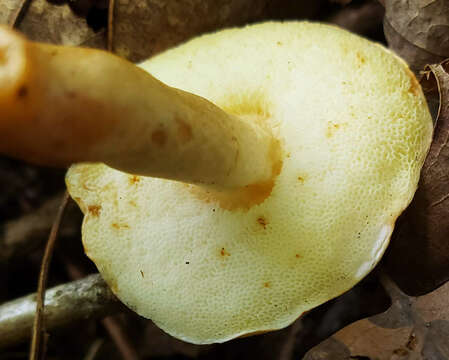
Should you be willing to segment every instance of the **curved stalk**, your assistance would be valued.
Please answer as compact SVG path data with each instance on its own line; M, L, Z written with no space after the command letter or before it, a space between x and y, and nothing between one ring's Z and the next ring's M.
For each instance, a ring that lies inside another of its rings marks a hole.
M277 160L277 142L273 137L270 130L260 125L227 113L203 98L165 85L143 70L125 60L104 51L71 47L56 46L30 42L9 29L0 28L0 152L40 164L56 166L67 166L76 162L103 162L117 169L134 174L172 179L190 183L212 185L218 188L238 188L253 184L265 183L273 178Z

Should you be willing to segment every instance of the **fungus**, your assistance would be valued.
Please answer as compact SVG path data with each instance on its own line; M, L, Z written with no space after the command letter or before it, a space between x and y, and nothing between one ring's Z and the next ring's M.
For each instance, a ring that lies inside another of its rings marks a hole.
M375 266L387 247L397 217L410 202L417 187L420 170L432 138L432 122L422 91L404 62L384 47L332 26L300 22L258 24L202 36L144 62L139 68L110 54L87 49L65 48L28 42L3 28L0 35L0 50L3 66L0 70L0 152L43 164L66 165L81 161L70 168L66 178L68 190L84 212L83 240L87 253L119 298L127 305L174 336L193 343L211 343L285 327L305 312L349 290Z

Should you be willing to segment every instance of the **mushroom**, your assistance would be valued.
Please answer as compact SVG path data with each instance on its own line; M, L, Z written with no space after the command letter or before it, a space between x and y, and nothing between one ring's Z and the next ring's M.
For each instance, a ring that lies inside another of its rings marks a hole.
M421 167L431 142L432 122L420 85L405 63L386 48L332 26L303 22L268 22L202 36L140 64L140 68L104 52L31 43L3 28L0 37L0 131L2 152L39 163L61 165L84 161L69 168L66 179L68 190L84 213L83 241L86 252L119 299L175 337L197 344L221 342L240 336L284 328L307 311L347 291L372 270L387 247L397 217L409 204L417 187Z

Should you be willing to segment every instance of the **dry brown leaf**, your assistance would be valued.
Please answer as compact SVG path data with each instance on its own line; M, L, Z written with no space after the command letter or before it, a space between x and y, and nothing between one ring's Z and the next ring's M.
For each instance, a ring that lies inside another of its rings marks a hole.
M252 1L242 0L181 0L177 1L155 0L138 1L116 0L115 15L114 49L118 54L134 61L139 61L177 44L197 34L233 25L243 24L256 19L262 15L267 0L256 0Z
M435 128L433 143L422 170L419 187L411 204L398 221L386 258L386 264L390 275L404 292L410 295L421 295L433 290L438 286L449 279L449 142L449 60L441 64L429 66L423 86L432 95L439 87L440 101L439 113ZM433 100L431 95L428 100Z
M314 348L306 354L305 360L331 359L342 360L346 359L397 360L441 360L449 358L449 282L432 293L421 297L410 297L401 292L391 280L384 278L383 282L392 299L392 306L384 313L354 323L341 330ZM336 348L342 356L335 357Z
M345 7L325 20L351 31L366 36L373 32L374 29L379 29L384 17L384 7L377 1L367 1L362 3L362 5L353 5Z
M49 2L46 0L33 0L25 13L23 18L18 25L18 29L27 35L27 37L33 40L68 45L77 45L88 42L92 39L99 36L94 30L88 26L86 19L78 16L71 9L68 4L57 4ZM11 25L12 19L22 2L15 0L4 0L0 2L0 23ZM100 38L98 42L104 41Z
M114 15L114 48L118 54L133 61L139 61L186 40L195 35L225 27L247 23L261 18L265 13L269 0L255 0L250 2L246 0L139 0L135 1L117 0L115 4ZM79 45L100 48L106 48L106 36L104 27L94 31L92 21L88 23L89 16L79 16L71 9L77 7L84 9L89 9L89 5L78 4L79 2L61 4L61 0L56 3L45 0L33 0L18 27L28 37L33 40L68 45ZM18 0L5 0L0 3L0 23L10 24L20 4ZM100 24L106 25L107 12L105 12L96 20L96 25ZM90 8L93 9L102 9L105 5L101 2Z
M449 56L449 3L445 0L421 0L417 1L399 0L385 0L384 32L390 47L408 62L413 70L422 69L426 64L439 63Z
M16 15L20 10L21 4L22 6L21 1L11 0L4 0L0 2L0 23L3 24L12 24Z
M19 258L41 247L47 238L58 209L60 203L61 193L46 200L41 207L32 212L17 219L6 221L0 227L0 264ZM81 215L77 207L70 203L65 213L68 214L60 230L60 237L74 237L79 233L80 229Z

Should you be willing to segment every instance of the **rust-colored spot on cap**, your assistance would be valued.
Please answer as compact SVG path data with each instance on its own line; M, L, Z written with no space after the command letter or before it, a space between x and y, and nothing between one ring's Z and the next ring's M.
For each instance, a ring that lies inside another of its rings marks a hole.
M336 130L338 130L340 128L340 124L337 124L332 122L328 122L326 130L326 137L329 138L333 136Z
M413 72L407 68L406 67L406 71L410 79L410 86L408 92L412 93L413 95L418 96L420 92L420 85Z
M270 288L271 286L270 282L264 282L263 287L266 288Z
M100 214L101 210L101 206L99 205L91 205L89 206L88 207L88 212L93 216L98 217Z
M135 184L139 183L140 181L140 177L135 175L134 175L129 178L129 182L134 185Z
M118 230L123 229L128 229L130 228L128 224L122 223L112 223L111 226L116 229Z
M356 55L357 60L359 64L360 65L365 63L366 61L366 59L361 53L357 52Z
M267 219L263 216L259 216L257 219L257 223L263 227L265 230L268 223Z

